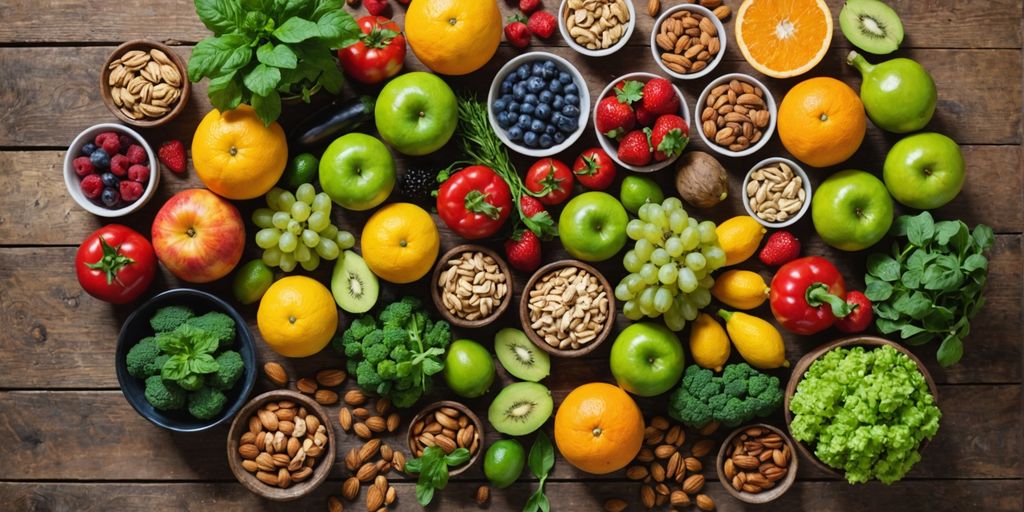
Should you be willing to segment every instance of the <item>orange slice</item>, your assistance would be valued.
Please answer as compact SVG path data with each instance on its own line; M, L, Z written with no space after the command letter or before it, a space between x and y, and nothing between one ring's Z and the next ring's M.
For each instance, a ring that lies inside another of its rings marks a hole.
M831 14L824 0L745 0L738 11L735 28L737 42L744 57L750 65L765 75L777 78L793 77L807 72L822 60L830 45L833 31L833 22Z

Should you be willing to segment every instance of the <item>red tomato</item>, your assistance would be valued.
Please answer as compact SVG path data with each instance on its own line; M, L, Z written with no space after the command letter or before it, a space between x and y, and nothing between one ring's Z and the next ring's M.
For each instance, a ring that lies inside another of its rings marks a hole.
M103 227L90 234L77 250L75 265L79 283L87 293L101 300L115 304L124 304L134 300L147 290L155 275L156 263L153 247L143 235L123 225L113 224Z
M546 158L536 162L527 172L524 185L528 191L545 205L557 205L567 200L571 194L573 182L573 174L567 165L560 161L550 158Z
M400 28L394 21L382 16L364 16L357 21L363 33L357 42L338 51L339 60L345 72L355 80L368 84L375 84L394 76L402 69L406 52L405 40Z
M595 147L586 150L576 159L572 168L577 180L584 186L593 190L605 190L611 185L616 175L616 167L614 162L608 154L601 148Z
M438 215L453 232L466 239L479 239L493 235L501 228L512 212L513 204L510 188L500 175L487 166L475 165L464 168L449 177L439 188L437 196L437 207Z

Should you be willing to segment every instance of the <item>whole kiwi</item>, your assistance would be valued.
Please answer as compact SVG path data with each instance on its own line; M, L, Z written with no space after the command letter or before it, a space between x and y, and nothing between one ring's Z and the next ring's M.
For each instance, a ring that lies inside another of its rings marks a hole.
M725 169L714 157L707 153L698 151L689 151L679 158L676 179L676 187L681 197L688 203L699 208L708 208L716 205L725 199L728 194L728 178Z

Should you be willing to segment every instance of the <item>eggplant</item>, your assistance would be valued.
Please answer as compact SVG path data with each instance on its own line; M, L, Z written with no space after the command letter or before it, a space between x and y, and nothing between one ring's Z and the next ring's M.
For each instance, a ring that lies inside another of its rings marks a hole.
M375 100L368 96L360 96L350 99L333 103L314 113L299 123L293 132L291 139L300 146L313 147L330 142L335 136L354 131L373 118Z

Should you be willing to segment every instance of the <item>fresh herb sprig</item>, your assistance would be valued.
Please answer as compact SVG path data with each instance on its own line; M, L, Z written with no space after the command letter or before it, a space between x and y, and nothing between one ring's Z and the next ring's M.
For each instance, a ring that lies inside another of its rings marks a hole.
M544 491L545 483L554 464L554 450L547 435L544 431L540 431L528 455L528 464L532 474L539 479L538 488L529 498L523 510L525 512L550 512L550 502Z
M458 448L446 455L440 447L432 446L425 449L421 457L407 461L405 465L405 472L412 474L419 474L416 487L416 494L417 500L423 507L430 504L436 490L442 490L446 487L449 477L449 467L455 467L465 463L470 457L470 452L464 448Z
M928 211L914 216L902 216L895 220L892 235L907 240L902 245L899 239L893 243L891 254L875 253L868 256L865 294L872 301L877 327L884 334L899 332L901 339L911 346L942 340L936 354L940 366L947 367L957 363L963 355L963 341L970 332L970 321L984 305L983 289L987 279L988 261L984 254L994 243L993 229L980 223L972 230L960 220L935 222Z
M164 333L157 337L157 341L161 350L170 356L161 369L161 375L163 379L177 382L181 382L191 379L196 379L206 374L214 373L219 369L219 365L213 355L220 345L217 338L202 330L186 324L171 332Z

